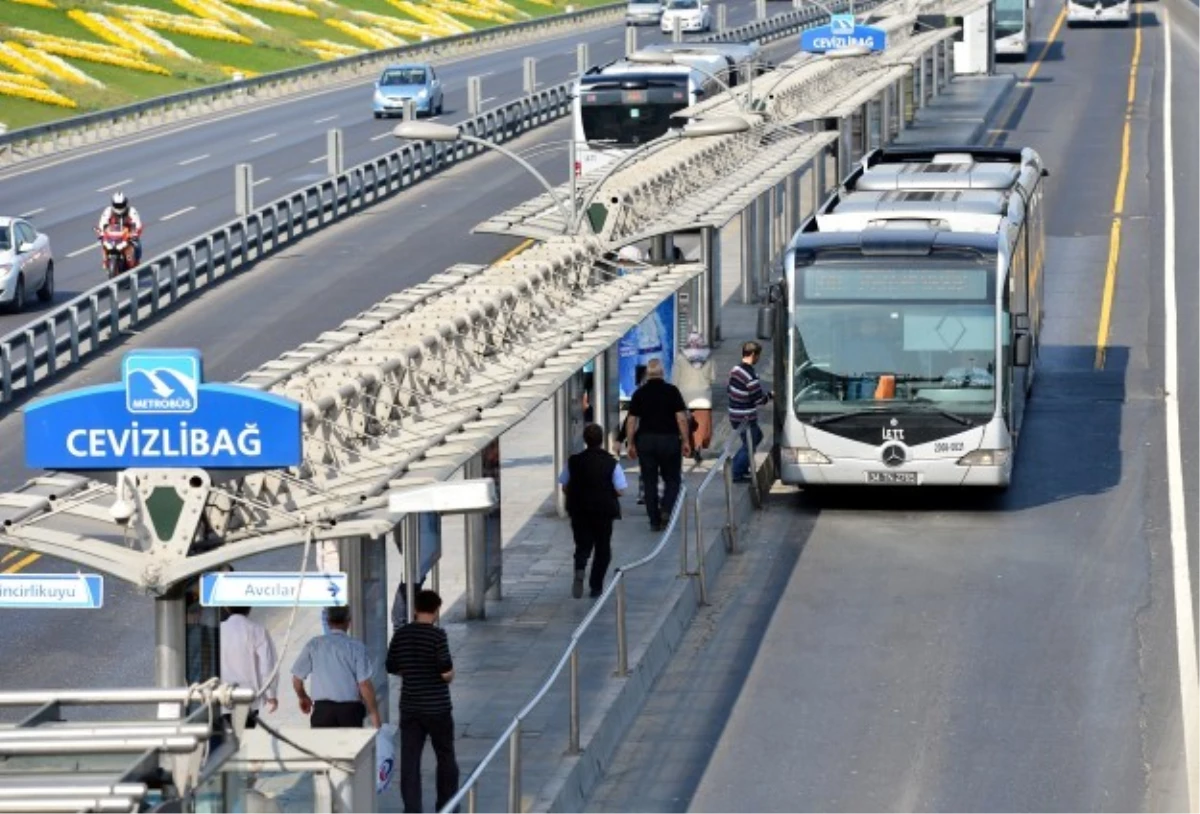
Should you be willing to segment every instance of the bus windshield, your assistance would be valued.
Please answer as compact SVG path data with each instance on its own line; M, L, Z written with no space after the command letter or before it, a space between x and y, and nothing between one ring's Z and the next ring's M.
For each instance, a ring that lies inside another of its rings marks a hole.
M995 38L1001 38L1022 32L1026 25L1026 0L996 0L994 9L995 23Z
M964 269L922 268L859 269L816 265L797 270L797 295L793 308L791 369L794 380L793 407L798 416L879 410L939 408L959 414L992 415L997 388L996 321L990 270L981 267Z
M621 147L635 147L663 136L670 129L672 115L690 104L688 74L635 78L616 77L583 86L580 91L579 110L584 140L590 144Z

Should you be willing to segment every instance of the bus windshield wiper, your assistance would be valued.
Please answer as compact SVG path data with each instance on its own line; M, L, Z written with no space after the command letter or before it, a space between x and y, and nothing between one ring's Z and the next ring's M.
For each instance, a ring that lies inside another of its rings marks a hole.
M877 405L869 408L845 411L831 414L814 419L810 423L815 426L833 422L843 419L857 416L874 414L889 411L889 407Z
M923 397L918 397L909 402L920 405L928 411L937 413L964 426L972 426L974 422L963 416L936 406L936 402L931 399Z

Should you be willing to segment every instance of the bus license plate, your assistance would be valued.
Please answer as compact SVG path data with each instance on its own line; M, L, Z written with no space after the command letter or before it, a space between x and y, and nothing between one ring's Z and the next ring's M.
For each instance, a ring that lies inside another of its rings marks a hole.
M866 482L869 484L883 484L914 485L918 484L918 473L912 472L866 471Z

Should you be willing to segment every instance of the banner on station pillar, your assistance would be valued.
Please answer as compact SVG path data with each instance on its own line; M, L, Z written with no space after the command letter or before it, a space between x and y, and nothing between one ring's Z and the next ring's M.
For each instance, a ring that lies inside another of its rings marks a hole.
M621 401L628 401L643 378L646 366L651 359L661 359L666 380L671 382L676 342L676 296L672 295L665 300L637 326L629 330L618 342L618 369L619 397Z
M485 559L485 585L487 590L500 583L502 575L502 548L503 544L502 525L502 499L501 456L500 439L495 437L481 452L481 477L490 478L494 481L497 500L496 505L483 516L483 524Z

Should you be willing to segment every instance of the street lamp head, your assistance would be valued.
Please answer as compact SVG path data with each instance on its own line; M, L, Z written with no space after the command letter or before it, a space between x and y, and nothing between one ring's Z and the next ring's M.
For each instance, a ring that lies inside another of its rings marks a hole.
M461 135L456 127L432 122L406 121L399 124L393 129L392 133L395 138L420 141L447 142L457 141Z
M716 116L704 118L692 119L682 130L682 135L687 138L702 138L740 133L748 131L751 127L750 122L745 118L738 116Z

